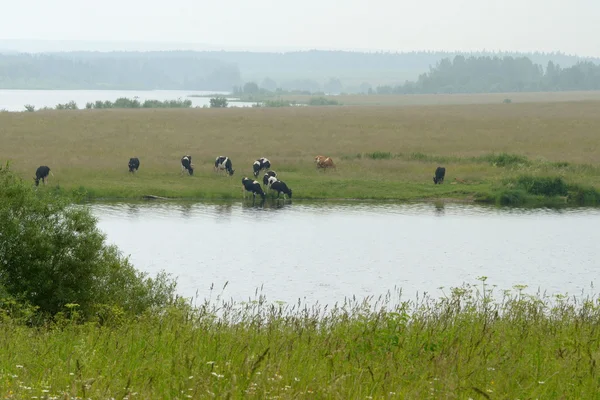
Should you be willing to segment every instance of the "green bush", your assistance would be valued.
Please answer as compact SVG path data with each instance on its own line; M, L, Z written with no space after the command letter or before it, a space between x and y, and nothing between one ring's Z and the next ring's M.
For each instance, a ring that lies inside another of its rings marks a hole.
M537 177L525 175L517 178L516 184L532 195L554 196L566 196L568 193L568 185L559 177Z
M323 106L336 105L340 105L340 104L337 100L333 99L328 99L324 97L313 97L309 99L308 104L308 105L315 106Z
M227 99L224 97L216 97L210 99L210 107L213 108L226 108L228 105Z
M86 207L72 205L70 199L50 191L36 190L32 184L26 184L8 169L8 165L0 169L0 292L26 304L36 307L45 315L55 315L68 304L77 304L79 313L85 318L92 316L100 307L115 306L128 313L138 314L154 306L163 306L169 303L174 296L175 284L164 272L152 279L137 270L121 255L116 247L107 245L104 236L96 226L96 220Z

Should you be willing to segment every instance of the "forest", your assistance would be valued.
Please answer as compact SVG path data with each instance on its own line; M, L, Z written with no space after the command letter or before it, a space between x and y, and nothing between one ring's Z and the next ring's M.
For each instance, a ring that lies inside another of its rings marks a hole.
M502 53L484 52L459 54L454 52L367 53L336 51L312 51L280 53L216 51L94 52L14 53L6 52L0 55L0 89L109 89L230 91L252 81L261 88L273 92L277 90L336 93L481 93L505 91L596 90L600 82L598 66L600 59L579 57L558 53Z

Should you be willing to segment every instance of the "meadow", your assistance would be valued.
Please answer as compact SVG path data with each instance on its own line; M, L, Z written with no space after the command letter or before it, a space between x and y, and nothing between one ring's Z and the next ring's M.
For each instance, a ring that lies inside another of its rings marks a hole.
M446 199L494 201L501 192L517 186L520 178L543 177L559 178L570 184L600 188L598 136L600 125L599 101L573 101L567 102L374 107L370 106L207 109L71 110L40 111L33 113L0 113L0 162L10 161L12 169L31 182L38 165L49 165L54 174L48 187L69 191L85 191L90 198L139 198L145 195L202 199L230 199L242 197L241 177L251 176L253 160L263 156L271 159L272 167L293 190L296 199L353 199L408 200ZM232 178L213 173L214 159L220 155L230 156L236 173ZM337 170L317 171L313 159L318 153L333 157ZM195 171L193 176L180 175L180 158L185 154L192 155ZM444 185L433 185L432 176L438 164L447 167ZM134 175L126 171L129 157L140 157L140 170Z
M131 399L139 398L382 399L464 398L483 399L506 398L596 399L600 394L598 373L600 332L598 328L600 304L596 298L579 299L525 294L521 286L500 294L481 277L481 285L466 285L446 291L446 295L438 299L424 297L405 301L399 291L377 299L368 298L363 301L351 299L331 307L270 303L261 295L245 303L233 303L217 298L192 307L183 301L158 313L147 313L136 318L125 318L117 313L102 321L81 322L74 306L45 327L33 328L19 324L17 313L0 321L0 397L4 399L38 398L43 399L108 398Z

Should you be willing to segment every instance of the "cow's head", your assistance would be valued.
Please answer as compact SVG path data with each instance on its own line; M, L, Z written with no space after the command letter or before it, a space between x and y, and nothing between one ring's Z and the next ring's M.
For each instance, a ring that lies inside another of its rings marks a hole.
M229 169L228 172L231 177L234 173L236 171L233 169Z

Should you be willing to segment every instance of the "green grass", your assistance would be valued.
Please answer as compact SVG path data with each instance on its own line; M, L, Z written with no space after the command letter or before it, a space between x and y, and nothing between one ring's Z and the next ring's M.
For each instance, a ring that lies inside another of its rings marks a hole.
M499 202L498 197L520 176L560 178L568 185L583 187L584 194L568 197L569 201L588 202L600 186L600 175L597 134L600 124L597 102L515 104L402 107L301 107L295 108L94 110L44 111L32 113L0 113L0 162L10 161L12 169L30 182L38 165L50 165L54 174L48 186L65 191L86 190L89 198L115 198L132 199L147 195L178 198L211 199L238 199L242 197L241 177L251 176L253 160L267 156L278 176L292 188L296 199L344 199L407 200L440 199ZM214 158L220 155L230 156L236 171L233 179L213 172ZM313 163L317 154L333 157L337 170L318 171ZM185 154L191 154L195 165L195 176L181 176L179 159ZM432 178L438 164L447 167L444 185L433 185ZM129 174L126 167L129 157L140 157L141 167L135 175ZM522 199L538 202L541 196L529 194Z
M600 303L596 298L580 300L564 296L527 295L520 288L495 294L482 278L484 285L456 287L440 298L423 297L406 302L397 292L378 299L352 300L329 307L271 303L261 296L247 303L233 303L217 299L194 308L183 305L129 320L116 315L101 327L95 322L79 324L73 309L50 325L33 329L1 313L0 334L0 395L6 399L37 398L307 398L333 398L354 399L377 398L561 398L594 399L600 396L598 380Z

